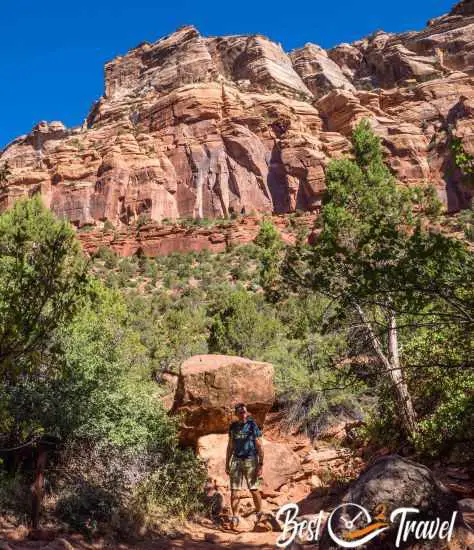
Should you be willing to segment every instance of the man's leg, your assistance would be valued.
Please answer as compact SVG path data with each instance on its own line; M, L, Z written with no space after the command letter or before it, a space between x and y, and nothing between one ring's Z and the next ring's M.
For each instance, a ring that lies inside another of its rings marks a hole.
M230 474L231 496L232 524L232 528L235 529L237 528L239 520L239 506L241 494L243 478L243 474L240 462L239 460L233 459L230 465Z
M240 491L236 490L231 490L231 504L232 514L234 517L238 517L240 498Z
M255 489L257 490L251 490L251 492L255 508L256 514L260 514L262 510L262 498L261 493L259 489Z
M246 466L245 475L248 486L251 493L255 508L255 512L260 515L262 508L262 500L261 493L259 487L259 481L257 477L258 465L258 459L257 458L253 459L246 460Z

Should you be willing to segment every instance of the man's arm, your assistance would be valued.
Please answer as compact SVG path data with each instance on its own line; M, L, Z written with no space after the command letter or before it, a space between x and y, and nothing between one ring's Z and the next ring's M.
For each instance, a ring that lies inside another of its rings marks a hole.
M229 437L226 454L226 473L229 474L230 472L230 461L232 456L233 450L233 440L232 435L229 431Z
M257 437L255 441L258 457L258 468L257 472L259 477L261 477L263 472L264 452L263 446L262 439L261 437Z

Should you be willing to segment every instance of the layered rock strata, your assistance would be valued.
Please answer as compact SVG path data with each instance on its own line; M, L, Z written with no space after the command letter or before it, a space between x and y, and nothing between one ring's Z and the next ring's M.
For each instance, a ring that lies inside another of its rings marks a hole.
M262 36L203 37L194 27L185 27L153 44L145 43L105 65L105 94L97 101L81 127L69 129L59 122L40 122L29 134L16 139L0 154L0 166L7 162L11 173L1 190L0 204L3 209L19 197L41 193L49 208L79 227L90 225L100 228L108 222L119 229L143 219L159 223L184 218L214 218L253 213L288 213L296 210L319 211L325 186L325 168L330 160L348 154L350 133L360 119L368 118L383 141L391 167L402 184L434 183L450 211L468 206L472 194L453 163L450 142L459 137L467 153L474 154L474 3L466 0L454 7L450 14L431 20L424 31L395 34L380 32L352 44L343 44L327 51L311 43L288 54L279 45Z

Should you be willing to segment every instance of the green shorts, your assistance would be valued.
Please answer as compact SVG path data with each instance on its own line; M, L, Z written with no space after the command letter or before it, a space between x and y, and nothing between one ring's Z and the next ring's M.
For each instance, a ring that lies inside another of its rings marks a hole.
M260 481L257 476L258 466L258 457L253 457L245 459L240 459L233 456L230 463L230 482L232 491L240 491L245 489L244 482L248 489L252 491L258 489Z

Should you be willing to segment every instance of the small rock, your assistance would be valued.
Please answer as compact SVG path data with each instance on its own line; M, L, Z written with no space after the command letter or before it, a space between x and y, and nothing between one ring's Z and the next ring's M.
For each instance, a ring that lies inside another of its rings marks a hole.
M309 482L312 489L318 489L324 487L324 483L323 482L317 475L313 474L310 479Z
M458 502L459 510L464 513L474 513L474 499L468 498L457 501Z

